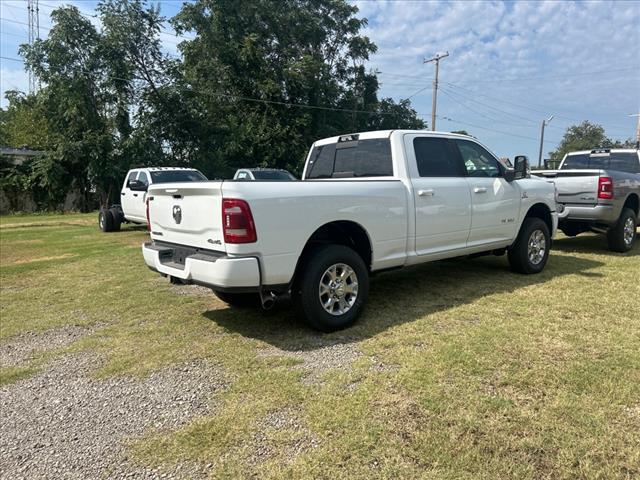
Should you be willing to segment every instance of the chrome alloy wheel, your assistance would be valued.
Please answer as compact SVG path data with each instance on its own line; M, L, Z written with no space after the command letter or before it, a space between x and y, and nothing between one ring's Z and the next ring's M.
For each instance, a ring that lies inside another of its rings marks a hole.
M544 257L546 252L546 241L544 233L539 229L532 232L528 242L528 257L531 264L536 265L540 263Z
M624 243L628 246L632 244L634 237L636 233L635 230L636 230L634 222L632 218L628 217L625 222L623 231L623 235Z
M349 311L355 303L358 293L358 279L354 270L348 265L342 263L338 263L329 267L321 277L318 291L320 302L324 309L332 315L342 315Z
M104 229L104 214L102 213L100 214L99 215L99 225L100 229Z

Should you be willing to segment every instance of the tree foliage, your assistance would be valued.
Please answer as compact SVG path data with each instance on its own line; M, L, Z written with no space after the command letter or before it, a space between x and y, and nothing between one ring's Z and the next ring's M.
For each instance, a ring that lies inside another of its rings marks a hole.
M52 28L47 38L20 48L28 68L43 86L35 95L25 96L16 92L9 94L9 106L0 119L1 142L14 146L26 145L46 151L29 165L24 184L43 193L43 208L60 205L70 187L82 193L84 209L91 207L91 197L95 191L103 204L113 201L127 169L133 166L160 165L196 166L211 178L227 176L240 166L263 166L286 168L299 173L308 146L318 138L360 130L426 127L407 100L378 99L379 84L375 72L367 71L364 64L376 50L375 44L361 32L367 20L357 16L358 8L342 0L254 0L241 3L233 0L200 0L186 4L171 21L177 32L194 38L180 43L181 59L170 59L161 48L160 35L163 19L158 9L142 0L104 0L96 7L101 26L99 30L73 6L63 6L52 12Z
M623 142L617 140L613 140L606 136L604 128L600 125L587 121L583 121L582 123L568 127L557 149L549 153L551 160L558 161L562 160L566 153L574 151L595 149L596 148L617 148L626 147L630 148L634 146L632 140L627 140Z

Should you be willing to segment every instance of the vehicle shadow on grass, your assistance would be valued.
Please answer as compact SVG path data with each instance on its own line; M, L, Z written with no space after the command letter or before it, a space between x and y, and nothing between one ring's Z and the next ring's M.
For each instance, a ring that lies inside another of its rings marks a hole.
M628 252L624 253L613 252L608 249L606 236L601 234L587 233L572 237L561 237L555 240L553 244L553 250L569 253L588 253L605 255L624 256L640 256L640 234L637 234L634 247Z
M372 337L395 326L414 321L429 315L470 303L484 296L514 292L524 287L544 283L563 275L575 274L587 277L602 276L597 272L589 271L604 264L598 261L565 255L554 255L543 273L536 275L523 275L511 273L505 258L487 257L473 260L461 259L435 262L377 275L372 278L368 302L363 314L354 326L345 330L329 334L322 334L307 327L287 305L270 312L230 308L208 311L202 314L206 319L242 336L263 341L282 350L289 351L313 350L337 344L356 342Z

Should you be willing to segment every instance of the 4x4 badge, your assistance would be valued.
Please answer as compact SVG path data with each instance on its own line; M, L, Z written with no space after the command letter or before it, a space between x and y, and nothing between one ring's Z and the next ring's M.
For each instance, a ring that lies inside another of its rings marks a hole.
M182 214L181 207L177 205L176 204L173 208L173 217L176 224L180 224L182 219Z

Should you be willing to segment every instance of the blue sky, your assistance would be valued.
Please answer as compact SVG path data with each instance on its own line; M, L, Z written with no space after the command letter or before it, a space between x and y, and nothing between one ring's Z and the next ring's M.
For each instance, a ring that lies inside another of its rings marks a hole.
M433 64L423 64L423 59L432 57L436 53L448 51L451 55L441 62L437 128L444 131L466 129L501 156L528 155L534 162L538 156L540 122L551 115L555 116L545 132L545 153L555 148L568 125L587 120L603 125L608 135L619 140L635 136L636 119L628 116L640 110L640 1L631 0L614 2L600 1L579 2L559 1L500 2L484 1L445 2L435 1L353 1L370 23L364 32L378 45L378 52L368 61L368 67L380 71L381 95L397 99L410 97L416 109L430 123L432 92ZM17 46L27 40L27 20L26 1L4 1L0 2L1 56L18 59ZM1 90L27 89L27 77L20 62L1 58ZM97 2L40 0L41 36L46 36L50 24L49 15L53 8L71 2L88 15L93 14ZM178 56L177 43L183 39L174 37L167 23L167 32L162 35L163 44L170 54ZM183 1L158 1L164 15L171 18L179 9Z

